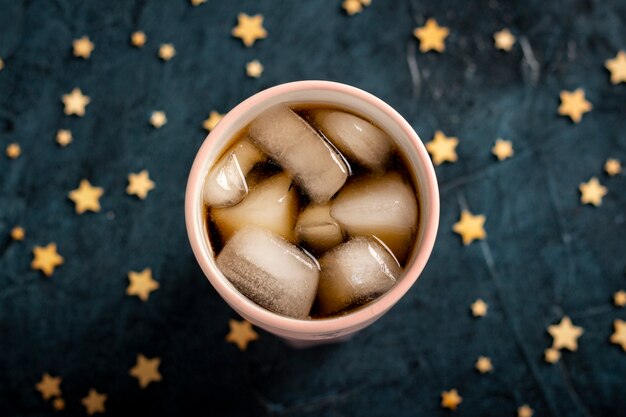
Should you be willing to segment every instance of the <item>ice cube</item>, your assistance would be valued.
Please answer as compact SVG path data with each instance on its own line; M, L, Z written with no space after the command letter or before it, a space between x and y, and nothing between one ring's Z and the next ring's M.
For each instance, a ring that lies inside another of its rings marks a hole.
M392 140L386 133L368 121L354 115L345 112L332 110L319 110L314 113L313 118L317 126L324 134L338 149L344 155L350 160L356 162L369 169L378 172L382 172L389 161L392 148Z
M392 172L376 178L361 178L351 182L342 189L333 202L330 213L340 224L345 232L351 236L373 235L379 238L388 246L399 261L404 261L411 247L418 220L417 198L411 186L404 182L402 178L398 173Z
M309 315L316 293L319 277L319 266L315 260L293 245L268 230L256 227L248 227L237 232L226 244L217 258L217 264L222 272L240 292L261 306L276 313L298 318L305 318Z
M271 108L260 115L250 123L248 132L252 142L293 176L298 184L314 202L322 203L328 201L344 184L348 176L349 168L341 155L305 121L285 105L281 104Z
M295 228L296 239L307 248L312 250L315 254L320 254L343 242L343 233L341 227L336 220L331 217L330 212L330 203L318 205L316 204L311 204L302 211L297 221Z
M400 277L402 270L397 261L387 248L376 239L371 237L355 237L331 250L321 257L319 261L321 269L317 298L320 315L330 315L352 307L364 304L376 298L389 290Z
M280 173L258 183L239 204L229 207L211 208L210 214L223 240L227 241L236 231L250 225L255 225L266 228L290 241L295 242L293 230L299 211L299 197L296 189L292 184L292 178L284 173Z
M203 194L205 203L211 207L218 207L231 206L241 201L248 192L248 186L246 182L246 175L257 163L262 162L266 156L246 139L242 139L232 146L210 171L205 180Z

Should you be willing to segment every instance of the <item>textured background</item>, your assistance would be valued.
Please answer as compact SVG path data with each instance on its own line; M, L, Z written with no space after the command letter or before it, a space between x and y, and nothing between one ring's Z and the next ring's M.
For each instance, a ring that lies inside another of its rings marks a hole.
M53 413L33 387L44 372L62 376L67 415L85 415L80 400L91 387L108 394L107 415L263 416L427 416L451 414L439 406L441 391L457 387L464 401L454 415L508 416L526 402L541 416L626 416L626 353L608 342L614 318L626 319L626 312L611 305L613 291L626 287L626 175L606 178L601 167L609 155L626 161L626 84L612 86L602 63L626 46L626 2L614 0L545 1L377 0L361 14L348 18L338 1L210 1L195 9L186 0L31 1L0 0L0 55L7 63L0 75L0 148L18 141L24 154L15 161L0 156L0 415L35 416ZM223 340L234 314L202 276L187 242L183 216L184 187L191 162L205 135L201 125L211 109L224 112L257 91L276 84L299 79L327 79L348 83L372 92L399 110L426 141L439 129L459 139L459 163L437 167L443 201L440 231L431 261L413 289L389 314L346 344L297 351L265 332L245 353ZM585 330L576 353L566 352L556 366L543 362L543 350L553 342L545 329L565 314ZM421 54L411 32L429 16L451 29L444 54ZM475 213L486 214L487 241L464 247L451 229L465 203ZM269 36L248 49L229 35L239 12L263 13ZM77 216L67 195L83 177L105 189L101 212ZM583 87L594 108L577 126L557 114L559 90ZM32 247L55 241L66 261L49 280L30 268ZM139 353L162 357L162 380L141 391L128 373ZM161 286L146 303L125 295L128 271L151 267ZM125 194L127 174L147 168L157 185L144 202ZM580 205L578 184L596 175L610 190L600 208ZM76 86L92 98L84 118L64 116L60 97ZM492 33L508 26L519 39L510 54L494 49ZM497 137L513 140L516 156L499 164L489 151ZM97 47L88 61L72 57L71 40L87 34ZM471 317L469 306L479 296L489 302L489 314L480 320ZM178 56L165 64L156 57L159 43L174 42ZM245 77L244 63L257 57L266 67L258 80ZM71 128L75 141L63 150L53 140L58 128ZM495 371L482 376L473 369L478 355L491 356ZM169 122L157 131L147 123L152 110L166 110ZM142 49L131 48L128 37L136 28L146 31L149 43ZM26 227L26 241L13 243L7 234L16 223Z

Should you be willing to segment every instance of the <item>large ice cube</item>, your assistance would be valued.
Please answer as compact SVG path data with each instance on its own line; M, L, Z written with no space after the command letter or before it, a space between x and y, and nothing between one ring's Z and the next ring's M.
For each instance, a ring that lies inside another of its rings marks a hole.
M317 296L320 315L330 315L346 309L367 303L389 290L400 277L402 270L394 257L379 241L371 237L356 237L331 250L319 259L321 271Z
M318 127L324 134L349 160L354 161L371 170L379 172L383 171L389 160L392 147L392 140L386 133L368 121L354 115L345 112L332 110L319 110L314 113L313 118Z
M319 277L319 267L315 260L293 245L268 230L255 227L248 227L237 232L227 243L217 258L217 266L239 291L258 304L271 311L296 318L305 318L309 315L316 293Z
M205 180L203 194L205 203L211 207L219 207L230 206L236 204L242 200L248 192L248 186L246 182L246 175L252 169L254 165L264 160L266 156L246 139L241 139L226 152L226 153L214 166L210 171Z
M295 241L293 229L298 216L299 206L299 198L296 188L292 186L292 178L284 173L273 176L257 184L239 204L229 207L211 208L210 214L223 240L227 241L236 231L250 225L255 225L266 228L292 242Z
M340 225L330 214L330 203L318 205L312 204L306 207L301 213L296 223L295 229L296 239L307 248L318 254L322 253L343 242L343 233Z
M345 232L351 236L374 235L383 241L391 250L399 261L403 262L412 244L412 240L417 226L418 216L417 198L411 186L404 182L398 173L393 172L377 178L363 178L355 180L343 188L333 202L330 213L340 224Z
M348 167L340 154L305 121L285 105L281 104L271 108L263 113L251 122L248 133L252 142L284 168L289 173L294 176L296 181L312 200L320 203L328 201L343 185L348 175Z

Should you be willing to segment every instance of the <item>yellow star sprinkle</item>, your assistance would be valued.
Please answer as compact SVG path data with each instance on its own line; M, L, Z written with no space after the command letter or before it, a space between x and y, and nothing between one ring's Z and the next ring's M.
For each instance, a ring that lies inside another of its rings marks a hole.
M73 41L73 52L74 56L78 57L82 57L84 59L88 59L94 49L94 45L86 35L80 38Z
M495 155L499 161L512 157L514 153L511 141L501 139L497 139L494 145L491 150L493 155Z
M206 3L207 0L190 0L191 4L194 6L198 6L204 3Z
M168 61L172 59L176 54L176 51L172 43L167 43L165 44L161 44L158 53L159 58L164 61Z
M64 104L64 113L67 115L71 115L84 116L85 112L85 108L90 102L90 98L87 96L82 94L82 91L78 88L74 88L70 93L62 96L62 101Z
M141 388L144 389L152 382L162 381L162 377L158 369L162 360L158 357L151 359L149 359L142 354L138 354L136 365L130 369L129 374L137 379Z
M432 140L425 145L432 158L435 165L439 165L446 161L451 162L456 162L458 158L456 152L456 148L458 144L458 139L455 137L447 137L442 131L436 131Z
M75 203L75 210L77 214L81 214L86 211L99 212L101 208L99 200L104 192L103 188L92 186L88 180L84 179L81 180L77 189L71 191L68 195L69 199Z
M617 84L621 82L626 82L626 51L620 50L614 58L605 61L605 67L610 71L611 75L610 79L612 84Z
M65 401L62 399L64 398L55 398L52 403L54 410L59 411L61 411L65 409Z
M484 229L484 225L486 218L484 215L474 215L467 210L463 210L459 221L453 225L453 231L462 236L463 245L468 245L475 240L481 240L486 237L486 233Z
M535 411L526 404L518 408L517 413L518 417L532 417Z
M203 128L210 132L210 131L214 129L221 119L224 116L216 111L211 111L209 117L205 120L203 122Z
M136 31L131 34L131 44L137 48L142 48L145 44L147 40L147 38L146 34L142 31Z
M130 283L126 290L126 294L130 296L136 295L144 302L148 300L150 293L156 290L160 287L159 283L153 279L151 268L146 268L140 272L129 271L128 278Z
M342 4L342 7L346 12L349 16L351 16L361 12L363 9L362 4L360 0L344 0Z
M105 413L105 402L107 399L107 395L99 393L94 389L90 389L88 394L86 397L82 398L81 402L84 406L88 415L92 415L96 413Z
M581 327L575 326L573 324L568 316L564 316L558 325L552 325L548 327L548 332L553 338L553 344L552 348L557 349L565 348L571 351L576 351L578 348L577 339L585 332Z
M488 308L488 304L486 303L481 299L477 299L474 303L471 304L471 308L473 316L476 317L484 317L487 313Z
M462 397L460 397L456 389L452 389L448 391L443 391L441 394L441 405L443 408L447 408L451 410L455 410L462 401Z
M484 356L480 356L477 361L475 365L475 368L482 374L488 373L492 371L493 370L493 366L491 361L490 358Z
M544 351L544 357L545 361L551 364L557 363L561 356L560 351L554 348L549 348Z
M613 297L614 305L620 307L622 307L626 306L626 291L622 290L618 290L620 291L615 292Z
M21 154L21 147L16 143L12 143L7 146L7 147L5 152L8 158L13 159L17 159Z
M591 111L593 107L591 103L586 100L584 91L581 87L572 92L566 91L561 91L560 95L561 103L558 109L558 115L568 116L576 123L580 122L584 113Z
M150 124L154 127L158 129L165 125L167 122L167 118L165 112L161 111L153 111L150 118Z
M449 33L449 28L439 26L435 19L429 18L423 27L415 28L413 32L414 36L420 40L420 51L424 53L433 50L439 52L443 52L445 49L445 40Z
M12 239L16 241L21 241L23 240L25 236L25 232L23 228L19 226L15 226L11 231L10 234Z
M496 48L506 51L510 51L515 43L516 39L514 35L509 31L510 30L506 28L494 34L494 40Z
M621 320L617 318L614 322L614 327L615 329L613 334L611 335L610 340L613 344L621 345L624 351L626 351L626 321Z
M248 77L255 78L259 78L261 75L264 69L263 65L257 60L249 61L246 65L246 73Z
M50 277L53 273L55 268L63 264L65 259L57 252L57 247L56 243L51 243L44 247L38 246L33 247L33 259L31 263L31 268L35 270L41 270L45 276Z
M602 186L596 177L592 177L588 182L579 184L579 189L581 193L581 199L580 199L583 204L591 204L597 207L602 204L602 198L606 195L608 191L606 187Z
M56 141L58 145L62 147L66 147L68 145L72 142L73 138L71 131L66 129L59 129L57 132L56 137Z
M44 400L48 400L51 398L56 397L61 395L61 391L60 387L61 381L61 377L53 377L47 373L44 373L40 381L35 386L36 390L40 392Z
M143 170L138 173L129 173L128 178L129 183L126 189L127 194L131 195L135 195L141 199L145 199L149 191L155 188L154 182L149 178L149 174L147 170Z
M229 342L236 344L241 351L246 351L248 344L252 341L257 340L259 336L253 329L251 323L246 320L238 321L230 318L229 323L230 331L227 335L225 339Z
M604 168L605 172L610 176L614 176L620 174L622 171L622 167L620 161L616 159L610 158L605 162Z
M231 35L241 39L246 47L252 46L256 40L266 38L268 34L267 33L263 26L263 16L260 14L250 16L244 13L239 13L238 18L238 23L232 30Z

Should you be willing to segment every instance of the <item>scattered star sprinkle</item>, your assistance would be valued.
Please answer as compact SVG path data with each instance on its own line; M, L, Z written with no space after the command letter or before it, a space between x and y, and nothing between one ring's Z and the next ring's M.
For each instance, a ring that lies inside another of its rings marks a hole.
M165 125L167 122L167 118L165 112L161 111L153 111L150 118L150 124L154 127L158 129Z
M170 60L176 55L176 51L172 43L165 43L165 44L161 44L158 51L158 55L161 60L166 61L166 62Z
M153 279L151 268L146 268L140 272L130 271L128 274L128 278L130 282L126 290L126 294L130 296L138 296L144 303L148 300L150 293L158 289L160 286L158 282Z
M597 207L601 205L603 197L608 193L607 188L601 185L599 181L596 177L592 177L588 182L579 184L579 189L581 193L580 201L584 204L591 204Z
M99 199L103 195L104 191L101 187L93 187L88 180L84 179L80 181L78 188L69 192L68 197L71 200L75 203L75 210L77 214L81 214L87 211L98 212L101 210Z
M78 88L74 88L70 93L62 96L62 101L64 104L64 113L67 115L76 115L80 117L85 116L85 110L86 106L90 103L90 98L82 93L82 91Z
M230 318L229 323L230 331L227 335L225 339L229 342L236 344L241 351L246 351L248 344L252 341L257 340L259 336L253 329L251 323L246 320L238 321Z
M203 128L210 132L210 131L214 129L215 127L223 117L223 114L221 114L216 111L211 111L209 117L205 120L203 122Z
M130 369L129 374L137 379L141 388L144 389L152 382L157 382L162 380L162 377L158 369L162 360L157 357L149 359L142 354L138 354L136 365Z
M263 25L263 15L259 14L252 16L250 16L244 13L239 13L238 18L238 23L232 30L231 35L240 39L241 39L245 46L248 47L252 46L257 40L266 38L268 34Z
M509 31L510 30L506 28L494 34L494 40L496 48L506 51L510 51L515 43L516 39L514 35Z
M474 215L470 212L466 210L463 210L459 221L453 225L453 231L462 236L463 245L469 245L475 240L483 240L487 235L484 229L484 225L486 218L484 215Z
M420 51L424 53L433 50L439 52L443 52L445 49L445 40L449 33L449 28L439 26L435 19L429 18L424 26L414 29L413 33L415 37L419 39L420 43Z
M561 354L559 350L554 348L549 348L544 351L544 360L548 363L553 364L559 361Z
M249 61L246 65L246 73L248 77L254 78L258 78L261 76L264 69L263 65L257 60Z
M458 158L456 152L456 148L458 144L458 139L455 137L448 137L441 131L436 131L432 140L425 144L427 150L431 155L433 161L436 166L441 164L444 162L456 162Z
M73 52L74 56L78 57L82 57L84 59L88 59L93 51L94 49L94 45L86 35L80 38L73 41Z
M147 40L147 38L146 34L142 31L136 31L131 34L131 44L137 48L142 48L145 44Z
M518 417L532 417L535 411L526 404L525 404L518 408L517 413Z
M149 173L147 170L143 170L138 173L129 173L128 178L129 183L126 189L127 194L131 195L135 195L139 198L143 200L147 197L148 192L155 188L155 184L149 177Z
M64 147L68 146L71 142L72 142L73 138L71 131L66 129L59 129L57 132L56 137L56 141L59 146Z
M207 0L190 0L191 4L194 6L198 6L202 4L206 3Z
M107 395L100 393L94 389L90 389L88 395L81 400L81 402L84 406L88 415L92 415L96 413L105 413L105 402L107 399Z
M614 320L614 333L610 336L610 341L614 344L620 345L626 352L626 321L619 319Z
M24 239L25 235L25 231L21 226L16 226L11 230L10 234L11 238L15 241L21 241Z
M620 50L614 58L605 61L605 66L609 71L611 75L610 79L612 84L618 84L622 82L626 82L626 51Z
M31 268L35 270L40 270L44 275L48 277L52 276L54 269L64 263L64 259L57 251L57 247L56 243L51 243L44 247L38 246L33 247L33 259L31 263Z
M52 403L54 410L59 411L61 411L65 409L65 401L62 399L64 398L55 398Z
M19 144L15 143L10 143L7 147L5 152L7 157L11 159L17 159L21 154L21 148Z
M496 156L499 161L512 157L514 153L512 143L511 141L501 139L497 139L494 145L491 150L494 156Z
M490 358L484 356L480 356L477 361L475 365L475 368L482 374L492 372L493 368L493 366Z
M564 316L558 325L550 325L548 328L548 332L553 338L553 344L552 348L557 349L565 348L571 351L576 351L578 348L577 340L584 332L583 328L573 325L573 324L568 316Z
M344 0L342 4L342 7L346 12L349 16L351 16L361 12L363 9L363 5L360 0Z
M488 309L488 304L486 303L481 299L477 299L474 303L471 304L471 310L474 317L482 317L486 316Z
M621 173L622 172L622 168L621 164L619 160L612 158L610 158L605 162L604 169L608 176L615 176Z
M443 391L441 394L441 405L443 408L447 408L451 410L455 410L462 401L462 397L460 397L456 389L452 389L448 391Z
M44 373L41 379L35 386L36 390L40 392L44 400L49 400L50 398L57 397L61 395L61 391L60 386L62 380L61 377L54 377L48 374L49 373Z
M615 292L613 296L614 305L618 307L625 307L626 305L626 291L622 290L618 290L620 291Z
M561 91L560 95L561 103L558 109L558 115L569 116L573 122L578 123L580 122L584 113L591 111L593 107L591 103L586 100L584 91L581 87L572 92L566 91Z

